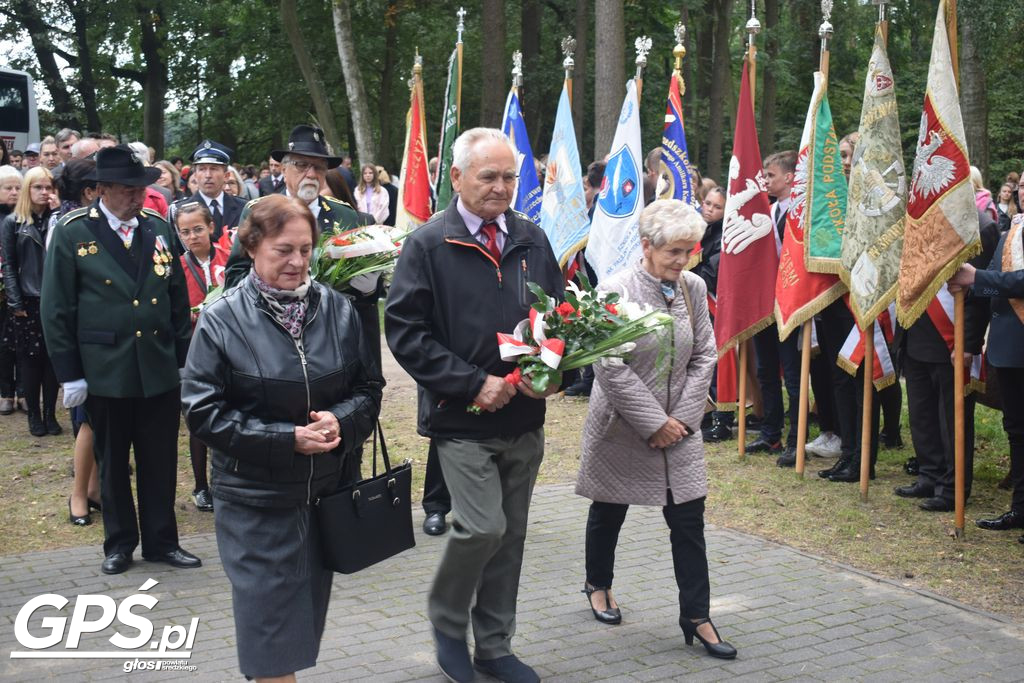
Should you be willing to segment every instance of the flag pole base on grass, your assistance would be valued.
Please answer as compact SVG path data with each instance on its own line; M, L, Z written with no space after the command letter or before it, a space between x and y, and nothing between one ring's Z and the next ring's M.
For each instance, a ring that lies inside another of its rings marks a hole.
M738 373L739 381L737 411L738 423L738 433L737 437L738 445L738 453L740 461L744 461L745 455L746 427L746 404L747 382L746 372L747 364L747 341L739 343L738 354Z
M964 537L965 521L965 417L964 411L965 397L964 337L964 291L954 292L954 405L955 427L955 483L954 487L955 507L955 538L960 539Z
M813 318L804 322L802 330L799 404L797 442L796 449L796 473L801 479L804 477L808 415L810 354L811 348L811 327Z
M861 450L860 475L860 497L862 502L868 502L868 494L871 463L872 432L874 349L874 321L864 329L864 336L865 346L862 367L864 372Z

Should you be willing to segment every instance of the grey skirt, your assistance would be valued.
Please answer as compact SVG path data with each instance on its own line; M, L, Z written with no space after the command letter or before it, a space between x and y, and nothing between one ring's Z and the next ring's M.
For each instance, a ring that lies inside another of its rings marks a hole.
M281 676L315 666L324 629L333 575L323 564L318 523L313 509L307 504L282 508L252 506L216 498L214 513L218 547L223 566L231 584L237 646L240 670L246 677L257 678Z

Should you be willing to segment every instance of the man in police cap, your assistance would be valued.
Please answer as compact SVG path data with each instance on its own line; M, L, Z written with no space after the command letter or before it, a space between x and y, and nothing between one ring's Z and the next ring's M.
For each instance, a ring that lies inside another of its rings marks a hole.
M48 250L41 297L42 322L48 350L59 380L63 383L66 408L84 404L96 439L94 447L100 469L105 559L100 569L107 574L122 573L132 562L132 555L141 538L142 558L184 568L201 566L200 559L179 548L174 506L180 402L179 370L184 364L190 336L190 311L185 280L173 252L173 231L158 213L143 207L146 187L159 177L159 169L144 167L127 146L119 145L97 151L95 176L99 198L87 207L70 212L61 219ZM130 483L129 450L134 449L139 503L138 522Z
M290 134L287 150L273 150L270 156L282 164L286 196L298 198L307 204L315 219L321 233L336 229L344 231L375 222L372 216L357 211L345 202L335 198L320 194L327 187L326 176L327 170L338 166L342 159L332 155L327 146L323 132L320 128L299 124ZM377 303L383 292L383 286L378 273L355 277L348 293L354 297L353 303L360 318L365 338L379 366L381 361L380 324ZM232 247L225 274L225 289L231 288L247 275L251 267L251 260L237 240ZM359 455L346 460L342 480L347 483L358 477ZM242 214L239 225L247 218L252 206L264 198L260 197L249 202Z
M195 194L172 204L168 209L168 221L174 229L177 210L182 204L201 201L208 207L214 222L213 241L219 240L225 229L234 229L239 225L245 202L237 197L227 194L224 189L233 150L217 142L207 139L200 143L192 155L191 173L195 175L198 181L198 189Z

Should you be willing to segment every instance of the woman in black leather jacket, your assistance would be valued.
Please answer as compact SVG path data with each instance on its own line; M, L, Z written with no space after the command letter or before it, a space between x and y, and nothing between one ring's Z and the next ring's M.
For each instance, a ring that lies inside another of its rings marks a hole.
M182 402L189 430L211 448L215 524L221 560L232 585L237 647L242 674L254 678L285 677L316 664L333 576L323 565L318 524L312 505L318 497L336 489L344 457L371 436L382 398L383 379L363 340L358 317L348 298L309 279L308 267L316 237L316 224L307 206L281 195L262 197L236 235L254 261L249 276L203 311L194 333L182 379Z
M55 417L55 406L59 386L44 343L39 310L47 229L54 195L52 176L44 167L36 167L26 172L14 211L4 219L0 231L3 259L2 271L9 315L13 324L17 359L28 406L28 425L32 436L58 435L62 430ZM40 413L40 393L42 393L42 413Z

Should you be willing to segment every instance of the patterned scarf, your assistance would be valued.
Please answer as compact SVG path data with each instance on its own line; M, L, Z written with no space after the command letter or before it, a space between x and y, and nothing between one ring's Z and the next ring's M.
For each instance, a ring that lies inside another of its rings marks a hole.
M310 283L308 279L294 290L281 290L274 288L265 282L253 268L249 276L273 315L278 322L287 329L292 336L297 339L301 336L305 315L307 308Z

